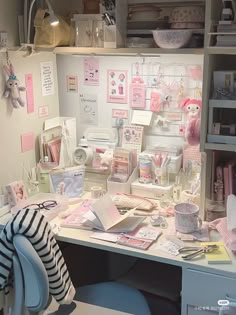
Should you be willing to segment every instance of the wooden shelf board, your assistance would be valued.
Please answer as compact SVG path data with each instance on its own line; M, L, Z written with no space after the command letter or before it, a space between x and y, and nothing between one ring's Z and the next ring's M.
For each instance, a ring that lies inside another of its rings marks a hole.
M210 99L209 102L209 108L227 108L236 109L236 100L222 100Z
M212 143L205 143L204 147L206 151L207 150L211 150L226 151L236 152L236 145L232 144L228 144Z
M236 47L208 47L207 50L208 54L219 54L232 55L236 55Z
M57 54L74 55L117 55L124 56L145 55L152 56L164 54L184 54L203 55L203 49L199 48L193 48L195 49L189 48L172 49L150 48L104 48L84 47L56 47L53 52Z

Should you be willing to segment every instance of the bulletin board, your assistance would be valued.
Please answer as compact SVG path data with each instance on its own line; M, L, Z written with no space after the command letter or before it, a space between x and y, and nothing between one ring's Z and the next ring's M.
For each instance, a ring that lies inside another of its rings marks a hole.
M95 86L90 86L83 84L83 80L79 84L78 94L74 93L67 94L64 78L72 73L80 78L83 78L84 55L80 57L66 56L61 55L57 57L58 67L58 74L60 109L61 116L76 116L77 120L77 138L80 139L87 128L92 126L85 123L81 116L79 94L88 94L96 96L97 101L96 126L98 127L113 128L115 134L120 135L120 131L123 126L131 123L133 114L136 109L145 112L152 112L152 118L149 126L144 126L144 141L147 145L155 143L168 143L183 144L184 140L185 113L178 105L183 97L195 98L201 98L202 88L202 78L203 56L199 55L180 55L161 55L158 57L133 57L106 56L96 57L100 73L99 84ZM130 105L130 98L129 87L134 78L141 78L141 81L145 87L145 105L141 108L132 108ZM155 111L155 103L160 93L161 103L161 107ZM122 88L118 85L122 83Z

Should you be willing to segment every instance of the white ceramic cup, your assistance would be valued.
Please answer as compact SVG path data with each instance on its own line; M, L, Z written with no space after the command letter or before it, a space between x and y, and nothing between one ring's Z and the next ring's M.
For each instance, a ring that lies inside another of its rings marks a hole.
M92 186L90 190L91 192L91 198L94 199L99 199L104 193L104 191L102 187L100 186Z
M180 203L175 206L175 226L176 230L182 233L190 233L196 231L200 229L202 225L202 221L200 217L199 216L199 208L197 205L189 203Z

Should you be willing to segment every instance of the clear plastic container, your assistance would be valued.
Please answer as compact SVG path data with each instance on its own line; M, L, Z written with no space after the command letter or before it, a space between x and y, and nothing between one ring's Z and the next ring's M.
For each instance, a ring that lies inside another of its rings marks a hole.
M215 220L219 218L225 217L226 215L226 209L224 203L225 202L220 201L216 201L207 199L206 202L206 221L210 222Z

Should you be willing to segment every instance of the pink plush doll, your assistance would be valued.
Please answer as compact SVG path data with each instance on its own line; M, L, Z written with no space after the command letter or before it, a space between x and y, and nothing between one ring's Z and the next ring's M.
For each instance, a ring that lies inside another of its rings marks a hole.
M24 106L24 102L21 97L20 92L21 91L25 91L25 88L19 86L19 81L18 81L14 72L14 69L12 63L11 65L10 63L9 68L6 66L4 66L4 69L6 73L9 77L6 83L6 87L3 95L5 98L9 98L13 107L16 108L22 107Z
M202 102L199 100L186 98L182 103L181 101L180 107L184 109L187 114L187 125L185 131L185 137L189 145L198 145L200 141L200 137L201 119L201 112Z

